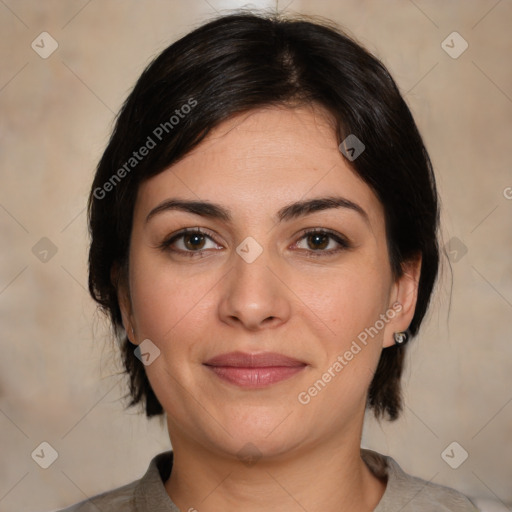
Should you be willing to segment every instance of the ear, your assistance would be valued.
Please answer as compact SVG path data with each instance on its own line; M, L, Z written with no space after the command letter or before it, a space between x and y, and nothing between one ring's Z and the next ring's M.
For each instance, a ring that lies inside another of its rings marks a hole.
M383 348L395 345L394 336L394 332L401 332L407 330L414 316L417 301L419 281L421 272L421 264L422 260L421 253L418 254L402 264L403 273L400 277L396 279L392 286L389 301L389 311L393 310L396 313L386 325L383 338Z
M138 344L134 333L135 327L133 319L132 309L129 286L127 277L124 272L120 267L118 263L116 263L112 266L110 274L111 282L116 289L119 307L121 312L123 326L126 332L128 338L132 344Z

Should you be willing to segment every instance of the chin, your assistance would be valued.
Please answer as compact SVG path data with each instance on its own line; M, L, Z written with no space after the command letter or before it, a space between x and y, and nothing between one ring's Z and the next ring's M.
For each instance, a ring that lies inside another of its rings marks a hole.
M238 458L264 457L268 458L279 457L289 452L303 443L303 432L296 431L296 422L288 421L293 417L291 413L287 419L287 413L280 416L270 415L263 419L259 416L254 422L252 416L248 415L244 421L233 421L226 429L232 436L225 435L220 439L215 439L218 448Z
M301 443L294 443L293 439L290 435L265 437L265 434L258 437L250 434L244 435L240 434L230 441L228 446L218 447L231 456L249 465L256 463L260 459L268 460L277 459L290 454L296 444Z

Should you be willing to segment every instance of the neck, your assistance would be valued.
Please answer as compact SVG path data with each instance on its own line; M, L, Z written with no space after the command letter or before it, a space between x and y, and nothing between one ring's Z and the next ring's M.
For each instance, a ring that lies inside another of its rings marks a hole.
M235 458L222 457L173 434L174 461L171 475L165 484L166 491L180 510L204 512L216 511L233 512L242 509L246 512L260 512L270 510L282 512L292 512L304 510L311 512L338 512L342 510L373 511L383 495L386 484L373 475L362 459L360 452L360 436L354 442L340 441L339 436L332 440L280 459L263 457L249 465Z

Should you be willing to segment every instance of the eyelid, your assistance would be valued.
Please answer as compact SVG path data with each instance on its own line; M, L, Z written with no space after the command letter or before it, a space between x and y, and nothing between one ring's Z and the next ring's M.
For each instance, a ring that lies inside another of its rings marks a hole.
M351 245L347 237L340 233L334 230L328 228L318 227L314 227L310 228L305 228L299 231L296 236L301 236L301 240L305 235L313 233L320 233L328 235L335 239L339 239L339 243L342 243L347 246L347 247Z
M159 248L164 249L168 249L171 244L181 237L186 234L200 234L205 236L211 240L218 245L220 245L215 238L216 235L211 231L206 228L196 227L191 228L184 228L170 235L163 240L158 246ZM187 252L192 253L201 251L180 251L183 252Z
M296 235L300 238L292 245L296 246L297 244L308 236L313 234L318 233L328 236L330 239L335 241L340 246L336 249L324 250L316 250L298 249L305 252L308 257L326 257L338 254L341 252L350 250L354 247L351 241L344 235L328 228L316 227L312 228L304 228Z
M318 227L304 228L294 235L297 239L292 246L295 246L308 235L318 233L325 234L341 246L340 248L328 250L307 250L299 249L305 251L314 256L331 255L336 254L341 251L347 250L353 247L352 243L345 236L338 232L328 228ZM221 245L216 239L216 235L206 228L196 227L191 228L185 228L178 231L165 238L163 242L157 245L161 250L190 255L201 254L210 249L202 249L195 251L184 251L180 249L171 249L171 245L178 239L186 234L201 234L208 238L216 244Z

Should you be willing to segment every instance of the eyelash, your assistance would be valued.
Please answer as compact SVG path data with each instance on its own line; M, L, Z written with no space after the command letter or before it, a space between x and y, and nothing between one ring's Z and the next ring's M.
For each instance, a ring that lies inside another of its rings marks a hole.
M311 229L306 229L301 232L299 240L295 244L311 235L319 234L327 236L338 243L341 247L334 250L307 250L307 256L315 258L329 256L351 248L352 246L346 238L335 232L324 228L315 228ZM184 251L180 249L172 249L172 244L187 234L193 234L202 235L217 243L209 233L200 228L190 229L186 228L164 240L158 247L162 251L168 251L182 254L188 257L204 257L203 254L207 249L192 251Z

